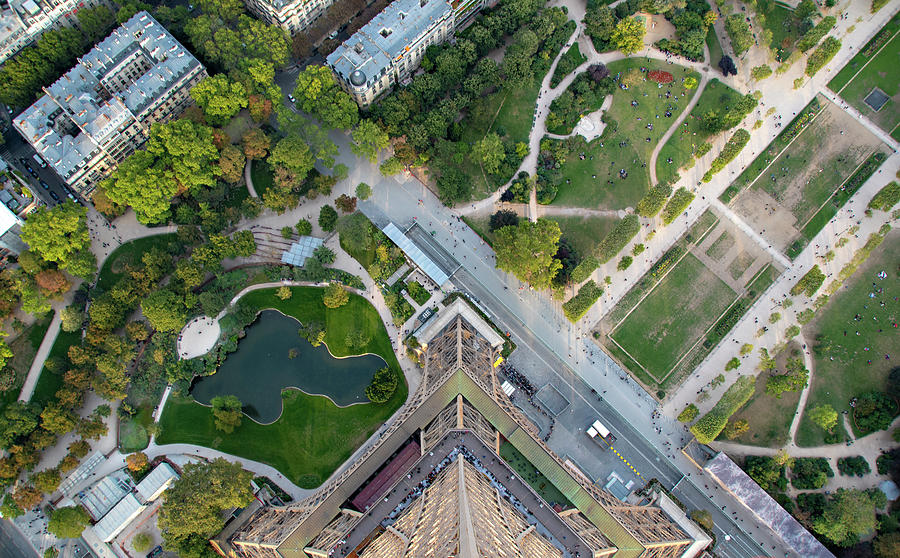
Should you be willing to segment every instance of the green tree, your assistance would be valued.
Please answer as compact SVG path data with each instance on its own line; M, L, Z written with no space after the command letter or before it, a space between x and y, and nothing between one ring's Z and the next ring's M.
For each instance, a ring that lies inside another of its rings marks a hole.
M643 45L643 40L646 30L646 26L643 21L635 17L629 17L619 21L611 34L610 39L617 49L627 56L641 49Z
M538 289L547 288L562 266L561 262L554 257L558 249L561 232L557 222L545 219L538 219L537 222L523 220L515 227L505 227L497 231L494 245L497 268L513 273L516 277Z
M352 132L353 143L351 145L352 152L360 156L365 157L370 161L374 163L377 159L378 150L387 148L390 142L388 134L377 124L373 121L365 119L360 121L358 125Z
M299 136L291 134L281 139L272 150L268 158L268 162L272 165L281 165L295 174L295 180L299 182L305 179L308 173L313 167L315 160L314 156L310 152L308 144Z
M808 415L812 422L824 430L830 431L837 425L838 417L837 411L829 404L822 404L824 405L819 405L809 410Z
M305 219L300 219L295 226L298 235L303 236L309 236L312 232L312 225L309 221Z
M146 151L155 156L169 169L174 173L174 177L181 186L195 194L199 192L201 187L210 187L216 183L215 163L219 160L219 152L214 143L212 129L184 118L163 124L154 122L151 128Z
M30 480L36 489L47 494L52 494L59 486L61 482L60 472L56 469L52 468L37 472L30 476Z
M314 65L308 65L298 76L294 95L301 110L317 117L329 128L351 129L359 120L358 107L351 97L338 86L330 69L324 66Z
M163 222L169 218L172 197L178 192L179 188L173 172L151 154L143 150L136 152L120 163L111 176L101 183L101 188L107 198L114 203L124 206L131 206L134 210L137 218L141 223L148 224Z
M66 332L74 332L81 329L84 318L84 313L74 306L67 306L60 311L60 321L62 330Z
M76 423L76 416L69 410L61 407L57 404L51 403L45 407L41 413L41 427L56 434L65 434L71 431L74 427Z
M379 169L382 175L386 177L391 176L400 172L404 169L404 165L400 160L395 157L390 157L381 163Z
M691 403L678 415L677 419L679 422L686 423L693 421L699 414L699 410L695 404Z
M183 298L172 291L167 289L162 289L151 293L142 300L141 307L144 315L156 330L164 332L180 330L187 323L187 312Z
M725 27L731 40L734 51L737 56L744 54L754 43L752 33L748 24L741 13L736 13L728 16L725 20Z
M212 411L215 418L215 425L217 429L222 431L227 434L233 433L234 429L241 425L242 417L242 405L240 400L234 395L213 397L211 401Z
M499 135L494 132L490 132L484 136L481 140L477 141L473 147L472 154L479 163L482 164L486 172L493 174L497 173L506 156L504 146Z
M68 200L66 202L49 209L40 208L30 213L28 219L22 227L21 239L36 253L47 262L55 262L62 268L77 276L88 277L96 271L96 260L90 252L90 236L87 228L86 209Z
M397 374L393 372L390 368L385 367L376 371L372 381L365 391L367 398L374 403L383 403L389 400L397 388L398 382Z
M364 201L370 198L372 194L372 188L367 184L361 181L357 186L355 190L356 197L360 200Z
M349 294L339 283L333 282L324 288L322 300L325 307L333 309L338 308L349 302Z
M874 531L877 525L876 514L876 504L871 495L864 491L853 489L838 489L827 502L821 516L812 520L813 529L839 546L849 546L856 543L859 537Z
M248 107L248 92L242 83L233 81L223 74L217 74L203 79L190 90L190 95L203 111L207 121L211 124L220 126L225 124L243 108Z
M239 463L231 463L221 458L210 462L190 463L184 466L182 476L166 491L163 504L160 509L158 523L167 549L177 552L183 556L193 556L204 555L202 549L208 549L208 539L223 529L225 521L221 513L224 509L245 507L253 498L250 481L254 474L243 470Z
M92 8L84 8L78 10L76 16L78 20L78 24L85 36L86 41L92 44L97 42L109 32L115 22L115 17L108 7L102 5Z
M337 211L331 206L326 204L321 208L318 220L318 224L323 231L330 232L334 230L338 217Z
M132 547L136 552L140 553L144 553L150 550L153 540L149 534L145 532L141 532L132 537Z
M6 519L12 520L26 513L17 504L10 494L7 493L3 498L2 504L0 504L0 514Z
M58 508L51 513L48 525L48 530L59 538L77 538L88 524L90 524L90 519L84 509L79 506Z
M261 159L266 157L271 144L270 138L260 128L253 128L244 133L242 137L242 149L247 159Z
M240 182L243 177L243 173L246 160L244 154L238 147L231 145L227 145L222 149L218 163L222 178L227 182L234 184Z
M900 532L893 532L880 534L873 540L873 548L875 555L879 558L895 558L900 555Z

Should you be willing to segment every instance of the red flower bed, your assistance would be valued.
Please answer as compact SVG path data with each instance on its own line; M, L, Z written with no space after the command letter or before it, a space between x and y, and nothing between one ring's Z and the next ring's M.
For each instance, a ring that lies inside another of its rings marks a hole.
M674 81L673 75L665 71L656 70L648 72L648 77L651 81L662 84L666 84L670 83Z

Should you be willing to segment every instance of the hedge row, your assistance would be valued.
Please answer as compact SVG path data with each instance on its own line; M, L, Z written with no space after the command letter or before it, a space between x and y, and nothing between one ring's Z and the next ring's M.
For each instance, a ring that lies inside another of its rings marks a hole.
M773 72L772 68L767 65L762 65L751 68L751 77L755 80L761 80L766 78L770 76Z
M640 228L639 217L635 214L631 214L618 221L613 229L598 245L596 257L600 264L608 262L623 249L634 236L639 232Z
M751 375L742 375L727 390L713 408L689 429L699 443L707 444L713 441L719 435L726 425L729 418L748 401L755 391L755 377Z
M682 187L677 190L666 205L662 216L664 224L668 225L676 219L689 205L693 200L695 195Z
M583 259L573 270L571 274L571 279L573 283L580 283L587 279L597 268L599 265L599 261L594 257L590 256Z
M791 288L790 293L793 297L803 292L807 297L812 297L821 286L826 278L823 272L819 269L818 265L814 265L812 269L808 272Z
M805 71L806 75L812 77L836 55L841 46L841 41L832 36L828 36L821 44L809 57L807 62L807 66Z
M882 188L872 199L868 205L869 208L883 211L888 211L900 201L900 185L896 181L892 181Z
M713 161L710 168L702 178L702 182L709 182L714 174L720 171L737 156L748 142L750 138L750 133L744 129L738 129L727 142L718 156Z
M603 288L599 286L592 280L586 283L581 287L576 295L562 305L566 317L573 323L578 321L600 297L603 292Z
M814 47L835 25L837 20L832 16L827 16L814 27L808 31L797 43L797 47L800 51L805 52Z
M669 184L661 183L651 187L645 196L637 203L636 210L639 215L647 218L651 218L656 216L662 208L668 198L672 193L672 188Z

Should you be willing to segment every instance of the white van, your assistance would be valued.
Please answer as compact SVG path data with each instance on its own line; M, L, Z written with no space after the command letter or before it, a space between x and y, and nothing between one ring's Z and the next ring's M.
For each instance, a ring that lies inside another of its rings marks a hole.
M32 156L34 157L33 158L38 165L42 168L46 168L47 167L47 163L37 154L36 154Z

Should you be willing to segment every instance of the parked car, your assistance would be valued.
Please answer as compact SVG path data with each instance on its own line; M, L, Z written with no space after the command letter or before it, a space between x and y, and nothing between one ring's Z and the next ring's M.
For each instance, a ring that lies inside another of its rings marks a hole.
M296 100L292 94L289 94L288 97L291 103L296 103Z
M49 190L49 184L45 181L41 179L40 178L39 182L42 187L46 190Z
M50 195L53 200L59 202L60 202L60 198L56 192L54 191L50 191Z
M27 171L32 177L37 178L38 176L36 172L31 166L27 165L25 167Z

